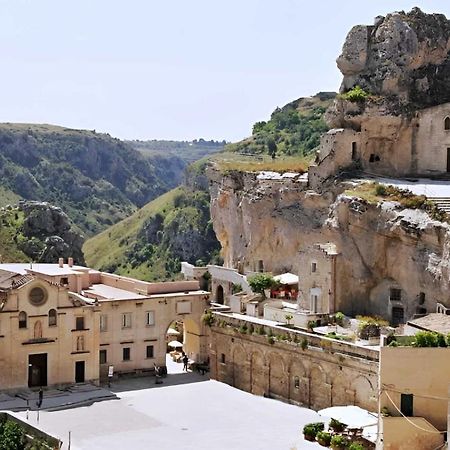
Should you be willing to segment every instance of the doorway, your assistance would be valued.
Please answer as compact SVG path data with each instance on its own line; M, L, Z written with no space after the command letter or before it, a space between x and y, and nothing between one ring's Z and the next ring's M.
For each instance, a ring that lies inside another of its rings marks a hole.
M216 303L220 304L224 304L224 290L222 286L220 284L217 288L216 293Z
M47 356L46 352L41 354L30 354L28 364L29 369L28 378L28 387L38 387L47 386Z
M450 148L447 148L447 173L450 173Z
M83 383L85 380L85 361L76 361L75 364L75 383Z
M393 326L397 326L404 323L404 309L401 307L393 307L392 310L392 322Z

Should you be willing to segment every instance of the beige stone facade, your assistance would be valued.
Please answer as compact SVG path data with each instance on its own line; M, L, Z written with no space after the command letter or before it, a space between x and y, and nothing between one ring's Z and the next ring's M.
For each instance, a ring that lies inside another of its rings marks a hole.
M447 103L417 111L414 117L408 117L387 115L383 116L376 112L372 114L370 110L361 115L361 111L355 110L358 120L355 120L355 129L349 128L332 130L323 136L316 163L309 168L310 185L314 189L320 188L321 184L326 178L348 168L355 163L366 172L389 176L430 176L446 174L450 172L450 104Z
M336 260L338 253L336 246L332 243L319 244L319 243L300 252L299 261L299 280L301 280L299 294L299 309L309 311L313 313L319 313L332 314L336 312Z
M200 317L208 305L209 293L199 289L199 281L186 281L167 283L149 283L93 270L88 268L61 264L41 264L30 266L23 264L0 264L0 389L20 389L26 387L57 385L78 382L97 382L107 376L109 366L113 366L114 374L154 372L154 365L165 366L166 346L166 332L173 321L183 322L184 336L184 349L191 360L204 362L207 358L207 334Z
M377 393L378 351L313 335L305 332L293 331L279 327L272 328L272 334L291 334L291 342L275 340L271 345L266 335L260 335L258 322L239 320L226 314L216 313L216 323L211 330L210 359L211 377L235 387L257 395L267 396L318 410L329 406L346 405L356 405L375 411L377 407ZM242 333L237 330L245 323L249 327L254 326L254 334ZM293 334L298 335L295 344ZM263 326L267 335L269 328Z
M378 448L401 450L433 450L443 443L443 436L447 429L449 400L450 370L450 348L382 347L380 355L380 411L386 409L391 417L383 417L381 421L381 435L384 439L378 443Z

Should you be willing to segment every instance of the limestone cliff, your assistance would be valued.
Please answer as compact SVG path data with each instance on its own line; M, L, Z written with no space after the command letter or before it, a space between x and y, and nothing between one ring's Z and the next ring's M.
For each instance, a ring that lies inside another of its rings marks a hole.
M340 91L345 91L357 85L376 95L397 96L401 102L416 102L423 106L429 106L446 102L450 99L449 79L450 71L450 23L443 14L425 14L418 8L414 8L409 13L397 12L376 18L373 26L358 25L352 28L347 37L341 54L336 61L344 77ZM442 89L446 97L442 99Z
M320 195L310 190L299 178L284 182L258 178L258 174L244 173L233 173L224 175L212 169L209 173L211 181L211 212L216 234L222 246L225 265L245 271L256 271L262 263L265 271L299 273L299 252L318 242L335 242L339 250L337 268L339 283L336 294L338 301L337 308L349 314L360 314L369 313L387 316L387 298L386 293L391 285L399 286L405 293L405 316L410 317L419 311L434 311L437 302L446 304L450 279L450 226L446 223L434 221L424 211L405 209L395 202L370 203L360 198L342 193L349 186L344 183L337 184L326 193Z

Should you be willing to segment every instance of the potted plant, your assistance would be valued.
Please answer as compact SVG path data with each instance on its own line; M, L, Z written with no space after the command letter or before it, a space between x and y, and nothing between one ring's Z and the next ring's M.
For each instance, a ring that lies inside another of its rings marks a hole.
M352 442L354 443L351 443L348 450L365 450L365 448L361 443L357 442Z
M345 315L341 312L340 311L335 314L335 320L338 325L343 326L344 324Z
M319 431L316 436L316 440L320 445L325 447L329 447L331 440L331 434L327 432L323 431Z
M336 450L348 449L348 441L344 436L340 435L335 435L331 438L330 445L331 449Z
M334 432L338 433L343 432L347 425L343 423L336 419L333 419L333 417L330 421L329 426Z
M315 441L315 440L317 433L324 430L324 423L309 423L304 426L303 431L304 438L309 441Z

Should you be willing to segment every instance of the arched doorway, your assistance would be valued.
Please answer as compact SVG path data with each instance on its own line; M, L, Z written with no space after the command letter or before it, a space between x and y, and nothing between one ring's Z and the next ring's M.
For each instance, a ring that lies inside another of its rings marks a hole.
M205 363L206 355L206 347L200 327L192 318L185 318L172 321L169 325L166 332L166 357L167 373L183 373L183 357L185 353L189 360L189 367L194 363Z
M216 290L216 303L223 304L224 304L224 290L222 286L220 285L219 284Z

